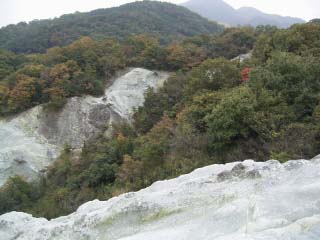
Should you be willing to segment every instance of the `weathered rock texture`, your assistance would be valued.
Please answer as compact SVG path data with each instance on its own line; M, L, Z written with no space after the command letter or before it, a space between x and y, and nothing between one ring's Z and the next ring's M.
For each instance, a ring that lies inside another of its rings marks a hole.
M105 96L98 98L89 96L71 98L61 111L57 112L48 112L42 106L38 106L27 111L11 119L0 120L0 185L2 185L8 177L15 175L21 175L30 180L34 178L57 158L65 144L69 144L73 148L81 148L83 144L98 133L105 127L110 124L121 120L130 121L134 108L142 105L144 101L144 92L150 87L157 89L168 78L168 74L163 72L155 72L137 68L128 71L115 79L112 85L106 89Z
M250 160L240 163L232 163L224 165L215 165L196 170L192 173L172 180L155 183L150 187L135 193L129 193L113 198L106 202L94 201L82 205L74 214L49 221L45 219L38 219L24 213L13 212L0 216L0 240L7 240L152 240L288 240L318 240L320 235L320 157L309 161L301 160L288 162L282 165L277 161L269 161L265 163L257 163Z

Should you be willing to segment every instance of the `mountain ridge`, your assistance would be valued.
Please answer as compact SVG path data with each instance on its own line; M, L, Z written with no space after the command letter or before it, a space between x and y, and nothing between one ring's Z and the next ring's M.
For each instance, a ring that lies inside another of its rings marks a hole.
M243 7L236 9L222 0L189 0L181 5L209 19L232 26L243 25L251 25L255 26L260 25L274 25L281 28L286 28L296 23L304 23L305 21L299 18L292 17L288 16L282 16L275 14L269 14L257 9L253 7Z
M46 49L56 46L63 46L67 45L83 36L88 36L96 40L100 40L108 37L120 39L124 39L132 35L145 34L159 37L162 42L166 42L191 36L202 34L211 34L223 31L223 27L214 22L210 21L191 11L181 6L169 3L153 1L143 1L124 4L119 7L100 9L85 13L67 14L51 20L38 20L27 23L21 23L4 27L0 29L0 48L12 51L16 53L32 53L45 52Z

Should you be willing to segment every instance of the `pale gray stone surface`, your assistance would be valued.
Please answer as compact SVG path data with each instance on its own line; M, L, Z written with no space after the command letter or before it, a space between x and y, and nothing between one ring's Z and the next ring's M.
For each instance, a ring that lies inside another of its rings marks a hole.
M310 161L303 160L293 161L283 164L273 160L265 163L259 163L249 160L243 162L209 166L168 181L157 182L148 188L135 193L128 193L103 202L97 200L84 204L73 214L48 221L42 218L38 219L24 213L13 212L0 216L0 240L155 240L319 240L320 228L320 161L318 157Z
M85 141L87 141L98 134L103 128L115 122L122 121L130 121L134 108L142 105L144 101L144 92L150 87L155 89L159 88L170 74L163 72L155 72L139 68L135 68L125 72L115 79L112 85L107 88L104 96L98 98L89 96L71 98L60 112L49 112L44 110L43 106L37 106L13 118L0 120L0 186L4 183L8 177L15 175L21 175L29 180L33 179L56 159L66 143L76 149L82 147Z

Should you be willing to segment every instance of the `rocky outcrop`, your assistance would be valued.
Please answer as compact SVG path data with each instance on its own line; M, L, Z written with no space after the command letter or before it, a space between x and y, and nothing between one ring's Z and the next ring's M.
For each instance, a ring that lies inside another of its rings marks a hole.
M244 61L252 58L252 52L251 52L244 54L240 54L240 55L230 60L232 61L236 61L242 63Z
M13 212L0 216L0 239L7 240L59 240L63 239L74 240L209 240L302 240L318 240L320 231L320 157L309 161L301 160L288 162L282 165L277 161L272 160L265 163L258 163L250 160L239 163L232 163L224 165L215 165L196 170L190 174L168 181L156 182L150 187L135 193L129 193L113 198L106 202L94 201L82 205L75 213L49 221L42 218L38 219L24 213Z
M27 111L11 119L5 119L0 121L0 185L2 185L8 177L15 175L21 175L30 180L34 178L57 158L66 143L73 148L81 148L85 142L92 138L104 128L112 123L124 120L129 122L134 108L142 105L144 101L144 92L150 87L157 89L168 77L168 73L148 71L144 69L136 68L123 73L119 77L115 78L113 84L106 89L104 96L97 98L89 96L71 98L61 111L57 112L49 112L45 110L43 106L38 106Z

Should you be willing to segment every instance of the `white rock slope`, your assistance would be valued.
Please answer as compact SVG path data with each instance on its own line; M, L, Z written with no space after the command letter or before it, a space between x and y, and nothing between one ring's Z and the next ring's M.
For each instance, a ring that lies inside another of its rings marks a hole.
M168 77L168 73L150 71L139 68L129 70L118 77L109 88L106 89L105 96L98 98L88 96L71 98L63 109L59 112L53 113L49 113L44 110L42 106L38 106L27 111L11 119L0 120L0 186L4 183L7 178L16 174L21 175L29 179L33 179L40 172L53 162L60 153L64 144L68 144L75 148L81 148L84 142L95 136L101 129L109 124L122 120L130 120L134 108L142 105L144 101L144 92L150 87L157 89Z
M128 193L112 199L106 202L94 201L84 204L74 214L49 221L45 219L37 219L28 214L13 212L0 216L0 240L156 240L319 240L320 232L320 157L310 161L292 161L282 165L276 161L269 161L265 163L258 163L251 161L221 165L215 165L196 170L192 173L169 181L157 182L150 187L135 193Z

